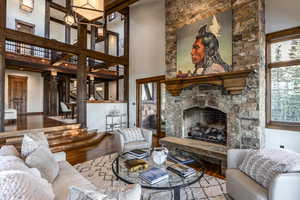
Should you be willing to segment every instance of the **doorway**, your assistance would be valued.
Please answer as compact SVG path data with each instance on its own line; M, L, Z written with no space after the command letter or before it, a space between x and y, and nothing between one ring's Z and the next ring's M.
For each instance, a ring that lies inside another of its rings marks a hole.
M152 77L141 79L136 79L136 92L137 112L136 117L137 115L136 123L137 121L137 127L139 127L152 130L154 134L159 137L164 137L165 133L165 80L165 76L155 76L157 77Z
M18 115L27 113L27 87L28 77L11 75L8 75L8 99L9 107L17 110Z

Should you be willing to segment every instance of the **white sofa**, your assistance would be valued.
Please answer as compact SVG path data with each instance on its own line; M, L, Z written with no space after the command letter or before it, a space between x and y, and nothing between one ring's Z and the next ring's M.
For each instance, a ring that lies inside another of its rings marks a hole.
M60 161L59 164L60 169L59 174L56 178L52 185L55 196L55 200L66 200L68 196L69 191L69 187L74 186L78 187L79 188L91 190L97 190L97 188L86 179L74 168L66 161Z
M241 171L240 172L239 167L242 163L246 155L249 150L243 149L232 149L228 151L228 168L226 171L227 184L226 185L228 194L235 200L296 200L300 199L300 172L296 173L284 173L277 176L273 179L269 188L267 189L263 187L256 182Z

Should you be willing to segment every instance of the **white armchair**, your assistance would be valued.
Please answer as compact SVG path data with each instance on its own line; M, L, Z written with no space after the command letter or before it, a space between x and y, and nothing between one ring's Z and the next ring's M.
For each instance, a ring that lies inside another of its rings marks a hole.
M150 130L138 128L127 128L125 129L120 129L114 132L115 136L114 137L115 144L119 153L126 152L136 149L152 148L152 131Z
M228 151L228 169L226 170L227 186L227 191L230 196L235 200L293 200L300 199L300 173L285 173L277 175L272 181L270 187L267 189L263 187L256 182L241 171L240 172L239 167L242 163L246 155L248 150L242 149L232 149Z

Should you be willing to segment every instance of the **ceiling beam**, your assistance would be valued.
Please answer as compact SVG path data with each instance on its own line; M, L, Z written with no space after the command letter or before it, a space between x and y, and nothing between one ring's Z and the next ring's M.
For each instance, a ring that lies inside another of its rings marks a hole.
M4 32L5 32L5 34L6 40L10 40L12 41L19 42L35 46L44 48L63 52L68 53L70 53L78 55L82 54L90 58L103 61L105 62L117 64L126 65L128 64L128 58L122 57L118 57L109 55L99 52L87 49L81 49L77 46L72 45L49 39L26 33L6 28Z
M120 11L127 7L128 7L132 4L137 2L139 0L116 0L111 3L107 5L106 4L105 10L107 15L112 14L112 13Z

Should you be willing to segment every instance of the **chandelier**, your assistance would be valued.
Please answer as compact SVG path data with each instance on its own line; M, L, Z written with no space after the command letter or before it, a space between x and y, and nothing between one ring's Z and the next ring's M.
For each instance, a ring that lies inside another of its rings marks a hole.
M64 19L66 24L70 25L71 26L76 23L79 24L85 24L96 27L99 33L103 32L104 22L105 24L104 15L104 0L72 0L72 10L66 15ZM99 22L99 18L100 20L102 17L102 22Z
M104 0L72 0L72 10L78 15L84 18L89 21L92 21L100 18L104 16Z

